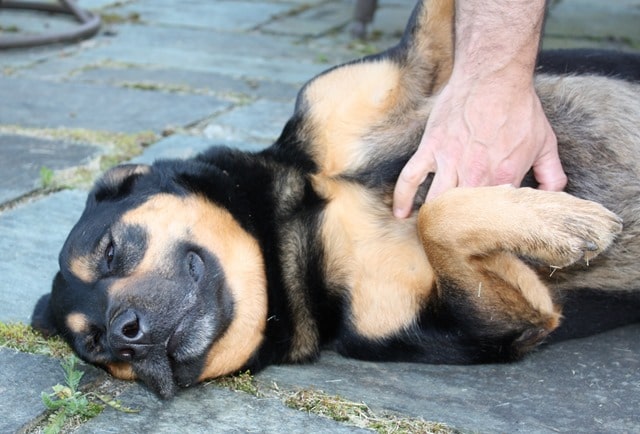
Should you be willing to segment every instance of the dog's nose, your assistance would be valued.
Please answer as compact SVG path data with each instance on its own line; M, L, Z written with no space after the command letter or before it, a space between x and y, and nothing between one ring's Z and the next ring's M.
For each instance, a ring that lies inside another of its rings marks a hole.
M150 344L149 331L142 315L134 310L128 309L118 314L111 322L109 329L109 343L115 355L124 361L130 361L143 358L147 355Z

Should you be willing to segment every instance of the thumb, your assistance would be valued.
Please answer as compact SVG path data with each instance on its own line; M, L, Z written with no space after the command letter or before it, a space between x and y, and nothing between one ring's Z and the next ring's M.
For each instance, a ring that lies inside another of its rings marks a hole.
M396 218L405 218L409 216L411 212L414 198L419 186L425 180L428 173L434 170L434 162L430 153L420 152L420 148L409 160L402 170L399 176L394 190L393 205L393 212Z

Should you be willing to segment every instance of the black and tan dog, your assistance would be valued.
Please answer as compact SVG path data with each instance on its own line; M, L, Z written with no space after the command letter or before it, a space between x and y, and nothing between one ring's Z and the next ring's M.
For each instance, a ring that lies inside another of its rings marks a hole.
M221 147L186 161L160 161L151 166L125 165L109 170L91 191L84 212L65 243L51 293L38 302L32 323L41 330L60 333L84 360L103 367L119 378L140 379L163 397L173 396L177 388L243 369L256 370L273 363L312 361L326 345L349 357L434 363L473 363L514 360L534 347L560 325L564 298L584 290L624 292L637 289L640 282L640 103L640 61L634 56L593 53L590 63L579 60L576 52L552 56L542 63L536 87L558 138L561 156L569 181L565 194L544 192L529 188L496 187L456 189L421 207L429 182L422 187L412 218L400 221L391 215L391 193L400 170L417 146L433 100L451 71L453 1L435 1L418 4L401 43L384 53L334 68L310 81L299 93L295 111L276 143L260 153L246 153ZM606 311L604 304L581 323L587 325L618 313Z

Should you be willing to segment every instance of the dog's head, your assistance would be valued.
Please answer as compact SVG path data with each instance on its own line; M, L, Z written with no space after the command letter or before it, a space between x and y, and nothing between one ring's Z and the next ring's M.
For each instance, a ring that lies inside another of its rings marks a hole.
M61 334L84 361L101 366L117 377L128 379L138 378L163 397L174 395L176 388L241 369L251 358L263 339L267 306L264 267L259 245L246 226L236 221L226 202L233 201L233 187L223 171L193 162L165 162L153 166L125 165L108 170L89 195L85 210L66 241L59 256L60 271L55 276L51 293L41 298L35 309L32 325L48 334Z

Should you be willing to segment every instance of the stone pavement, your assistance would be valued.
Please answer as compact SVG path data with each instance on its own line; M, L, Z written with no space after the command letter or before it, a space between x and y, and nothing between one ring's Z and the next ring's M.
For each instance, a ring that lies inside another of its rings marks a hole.
M354 3L346 0L190 0L87 0L79 4L101 14L105 24L97 37L77 44L0 52L0 277L0 322L29 322L34 302L48 290L63 239L83 208L88 181L107 165L132 158L147 162L159 157L185 157L214 144L223 143L250 150L262 148L275 139L291 112L298 86L329 66L391 45L401 32L412 5L412 0L382 0L368 43L351 43L346 28ZM440 422L466 432L640 432L640 325L634 325L597 336L551 345L518 364L464 367L369 363L345 359L327 351L313 366L274 366L255 376L264 389L286 391L310 388L366 404L375 412ZM115 381L87 366L86 387L120 391L123 404L141 410L135 415L108 409L79 428L80 432L356 432L364 429L287 407L277 395L256 396L208 384L184 391L171 402L160 402L140 385ZM640 50L640 0L558 0L553 2L544 40L544 47L603 47ZM0 348L0 433L32 430L45 409L39 394L64 381L58 360ZM0 35L68 27L64 19L32 13L0 11ZM71 185L62 191L53 187Z

